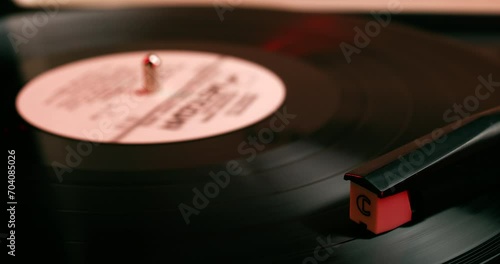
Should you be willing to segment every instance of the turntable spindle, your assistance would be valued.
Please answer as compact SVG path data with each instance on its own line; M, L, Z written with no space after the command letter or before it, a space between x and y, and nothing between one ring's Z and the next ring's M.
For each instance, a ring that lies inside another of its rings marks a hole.
M150 53L145 57L143 65L144 81L144 85L143 89L148 92L154 92L160 89L160 83L159 83L157 71L157 67L159 67L161 63L161 59L157 55Z

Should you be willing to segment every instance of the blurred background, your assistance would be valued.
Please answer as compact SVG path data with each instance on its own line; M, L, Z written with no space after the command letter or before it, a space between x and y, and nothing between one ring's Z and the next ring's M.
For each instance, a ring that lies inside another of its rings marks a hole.
M167 6L197 6L202 5L210 7L216 4L237 3L238 7L267 8L298 11L348 13L366 15L374 11L386 9L388 5L394 2L400 3L404 7L401 13L393 16L396 21L426 30L440 33L471 42L481 44L494 50L500 50L500 7L500 2L484 0L475 1L461 0L436 0L430 1L392 0L353 0L349 1L329 0L293 0L289 1L273 0L264 1L260 0L161 0L40 0L6 0L0 2L0 17L29 10L35 10L58 3L61 7L65 7L69 9L80 8L128 8L160 5Z

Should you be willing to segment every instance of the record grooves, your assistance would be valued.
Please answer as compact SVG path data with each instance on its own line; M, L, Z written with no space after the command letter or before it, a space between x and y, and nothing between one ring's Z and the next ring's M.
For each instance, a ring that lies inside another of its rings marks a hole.
M341 43L352 43L356 36L355 28L364 28L370 19L351 16L321 15L242 9L221 24L211 8L159 8L135 10L68 11L55 18L15 54L21 80L9 76L9 83L28 83L18 100L32 89L31 85L56 72L91 58L106 56L125 56L156 51L162 59L162 65L181 73L192 65L197 72L214 54L232 62L228 67L215 69L206 80L218 84L228 79L217 77L240 68L256 70L247 81L276 75L285 87L284 100L279 100L279 87L275 89L276 108L270 107L258 119L208 135L169 141L162 138L156 142L137 142L134 135L146 127L153 108L141 119L109 141L92 142L92 154L80 156L80 161L61 177L53 167L54 162L67 165L69 149L77 151L86 140L61 131L47 131L30 122L39 156L54 221L69 263L116 261L148 263L174 259L184 262L219 261L258 263L480 263L499 256L500 201L497 195L488 192L419 221L377 236L369 234L348 219L349 184L343 180L343 173L448 123L447 111L473 94L480 77L496 80L500 62L478 56L473 47L392 23L370 40L370 44L347 60L339 47ZM500 95L493 92L471 112L478 112L498 106ZM1 31L16 32L22 17L11 17L2 22ZM226 110L235 102L248 102L250 97L232 101L228 91L226 104L218 108ZM181 203L197 210L188 217L179 210ZM273 85L264 86L262 98L272 98ZM271 132L272 140L267 141L265 132L282 124L283 130ZM207 189L217 183L217 195L207 195ZM196 206L196 199L203 195L207 201L204 206ZM172 52L186 52L178 64ZM190 65L188 54L201 54ZM133 74L129 76L135 86L139 83ZM152 128L147 140L157 136ZM185 106L197 100L181 101ZM202 124L199 131L211 130ZM208 111L197 111L198 117Z
M498 258L500 250L500 236L498 233L497 235L478 246L467 252L451 260L446 262L446 264L465 263L482 263L487 261L491 261Z

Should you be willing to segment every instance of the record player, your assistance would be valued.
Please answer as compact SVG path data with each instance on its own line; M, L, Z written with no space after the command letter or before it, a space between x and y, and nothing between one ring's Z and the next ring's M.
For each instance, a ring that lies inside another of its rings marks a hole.
M500 58L494 49L500 5L487 2L417 3L402 1L371 1L346 3L254 1L204 2L148 1L144 2L18 1L19 7L2 19L0 49L5 108L4 137L8 149L7 158L5 226L0 230L0 240L6 249L2 254L10 264L34 257L59 263L182 263L205 262L258 263L495 263L500 257L500 216L498 150L500 143ZM483 28L483 32L453 30L449 25L464 18L471 29ZM446 16L428 16L429 12L450 14Z

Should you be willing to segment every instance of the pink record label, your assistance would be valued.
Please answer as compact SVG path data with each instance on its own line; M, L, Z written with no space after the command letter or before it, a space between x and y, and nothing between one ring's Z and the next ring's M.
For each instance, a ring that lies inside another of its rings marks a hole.
M35 127L54 134L78 140L127 144L147 144L176 142L199 139L223 134L255 124L275 112L285 100L286 91L284 83L277 75L262 66L239 58L206 52L174 51L153 51L161 60L161 64L156 70L156 76L159 86L157 91L148 93L143 91L145 75L142 62L148 51L116 54L93 58L75 62L53 69L35 78L22 89L17 99L17 108L21 116Z

